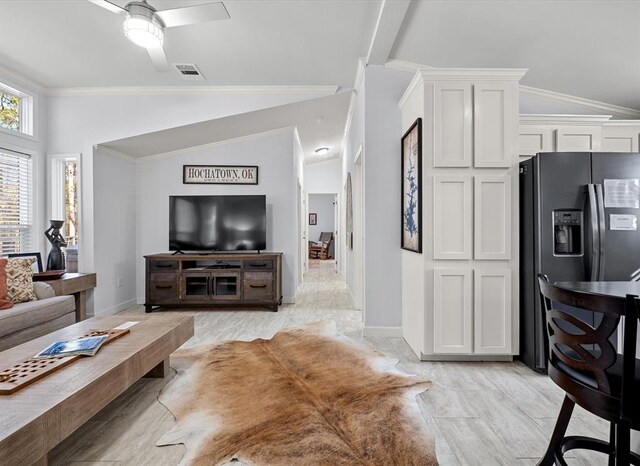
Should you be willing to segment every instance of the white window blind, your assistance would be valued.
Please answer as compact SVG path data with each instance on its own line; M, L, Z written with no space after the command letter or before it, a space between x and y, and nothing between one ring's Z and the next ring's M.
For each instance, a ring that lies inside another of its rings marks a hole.
M33 225L32 214L32 164L30 156L10 151L0 148L0 256L10 253L28 252L32 250Z

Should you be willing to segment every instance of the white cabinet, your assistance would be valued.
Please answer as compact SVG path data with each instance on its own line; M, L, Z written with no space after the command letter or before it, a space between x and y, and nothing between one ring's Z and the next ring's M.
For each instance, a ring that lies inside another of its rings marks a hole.
M602 126L563 126L556 129L556 152L577 152L600 151L602 132Z
M518 121L512 117L518 112L517 100L513 91L514 83L506 82L483 82L474 84L474 167L509 168L512 164L516 146L517 125Z
M511 256L511 240L513 228L512 223L511 207L512 197L510 176L495 176L483 175L475 177L474 186L474 259L479 260L509 260Z
M607 126L611 124L627 126L626 122L620 121L614 122L610 121L611 116L605 115L558 115L548 114L546 115L520 115L519 119L518 142L518 152L520 157L527 158L533 156L539 152L587 152L608 150L603 146L606 135Z
M434 150L433 167L471 167L472 151L472 87L470 83L460 82L447 82L445 83L435 83L434 88L433 102L434 114Z
M509 360L518 350L517 332L518 310L518 256L517 180L519 116L518 112L519 82L526 70L506 69L437 69L420 69L400 101L404 131L418 116L423 118L423 192L425 249L422 255L402 251L403 287L403 337L422 360L485 359ZM531 151L548 146L554 133L545 130L543 139L531 142ZM476 269L480 274L474 280Z
M639 152L640 138L640 121L635 120L627 121L611 121L604 125L602 131L602 151L607 152Z
M449 82L436 82L433 86L433 127L434 135L433 168L471 167L488 168L506 168L511 167L517 144L517 131L518 119L513 117L517 112L517 100L513 82L478 82L453 81Z
M553 131L551 128L545 126L533 125L520 125L518 141L519 149L518 153L520 157L528 158L533 156L540 152L550 152L554 150Z
M509 354L511 350L512 321L511 304L511 270L505 268L493 269L481 269L474 269L474 349L476 353L487 354Z
M472 296L471 269L434 269L434 294L433 298L434 312L433 326L434 338L434 352L441 354L470 354L473 349L472 337L473 331Z
M434 259L462 260L471 259L472 239L472 200L471 177L462 175L450 175L448 176L434 176L434 183L433 202L434 208L433 237L434 243Z

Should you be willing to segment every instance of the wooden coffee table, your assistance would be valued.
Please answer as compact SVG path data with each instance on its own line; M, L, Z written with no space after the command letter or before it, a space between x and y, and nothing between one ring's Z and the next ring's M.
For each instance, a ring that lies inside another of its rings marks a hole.
M78 323L0 353L0 369L28 359L54 341L76 338L91 329L109 329L131 321L140 322L130 328L130 333L104 347L93 357L82 358L11 395L0 395L0 464L16 465L47 464L47 453L138 380L143 377L163 377L168 371L169 355L194 335L193 316L158 316L131 315L96 317Z

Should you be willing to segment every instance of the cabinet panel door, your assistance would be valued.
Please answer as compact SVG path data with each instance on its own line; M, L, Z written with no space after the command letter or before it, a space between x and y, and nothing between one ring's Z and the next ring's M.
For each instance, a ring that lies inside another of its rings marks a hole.
M535 155L539 152L550 152L554 151L553 146L552 129L548 127L529 125L521 125L519 129L518 148L519 157L531 157Z
M473 349L472 340L472 332L471 273L471 269L434 269L434 353L439 354L471 354Z
M602 151L607 152L637 152L637 144L633 137L615 136L617 137L604 137L602 141Z
M512 332L511 283L511 269L475 269L474 274L474 349L476 354L512 354L512 344L511 340Z
M495 82L474 84L474 167L510 167L516 159L516 141L518 126L518 110L516 106L515 91L512 84Z
M472 211L471 206L472 202L471 181L471 176L434 176L434 220L433 224L434 254L434 259L471 259L472 241Z
M556 130L556 150L559 152L571 152L594 151L601 151L602 128L595 126L566 126L560 127Z
M476 176L474 184L474 259L479 260L511 260L511 237L512 229L511 224L512 220L511 209L512 196L511 187L511 176Z
M472 155L472 113L471 84L467 83L448 82L446 83L435 83L434 88L434 167L470 167Z

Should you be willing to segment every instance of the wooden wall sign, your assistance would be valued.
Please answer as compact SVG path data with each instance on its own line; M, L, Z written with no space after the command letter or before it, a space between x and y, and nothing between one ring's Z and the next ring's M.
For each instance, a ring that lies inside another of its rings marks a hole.
M183 184L241 184L258 185L258 166L228 165L183 165Z

